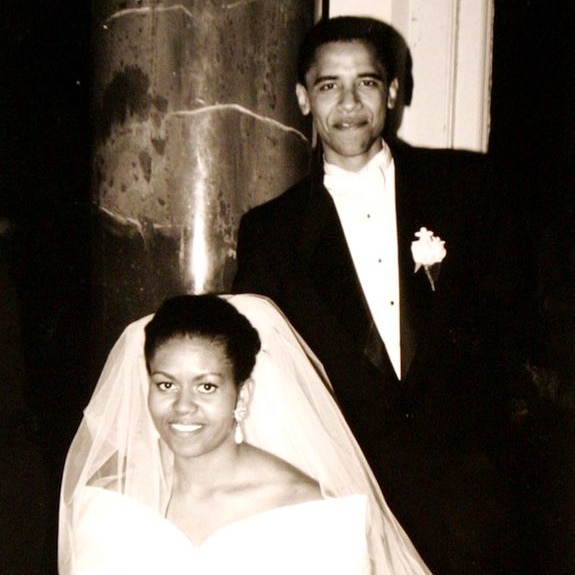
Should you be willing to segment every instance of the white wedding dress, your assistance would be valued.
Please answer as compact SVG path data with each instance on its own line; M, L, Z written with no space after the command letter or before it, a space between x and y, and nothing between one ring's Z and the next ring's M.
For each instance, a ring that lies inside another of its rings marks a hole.
M313 501L273 509L227 525L211 535L201 543L194 544L173 524L145 506L123 495L105 489L92 487L86 490L83 513L85 519L76 533L75 547L80 551L76 557L76 570L79 575L321 575L369 575L369 561L364 530L366 518L366 498L360 495Z

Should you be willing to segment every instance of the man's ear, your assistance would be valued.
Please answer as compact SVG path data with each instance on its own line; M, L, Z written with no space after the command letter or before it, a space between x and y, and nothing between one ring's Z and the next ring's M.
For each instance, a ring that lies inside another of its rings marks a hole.
M399 83L397 78L394 78L390 84L388 89L387 104L388 109L394 109L397 101L398 92L399 88Z
M309 114L311 109L309 95L306 87L299 83L296 83L296 95L298 103L301 113L305 116Z

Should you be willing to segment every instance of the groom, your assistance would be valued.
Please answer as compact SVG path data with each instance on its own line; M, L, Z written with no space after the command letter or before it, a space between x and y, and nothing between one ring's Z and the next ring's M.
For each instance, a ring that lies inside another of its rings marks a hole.
M370 18L340 17L320 22L308 34L299 50L296 94L301 113L311 115L319 141L309 175L277 198L246 213L240 224L237 253L238 270L232 291L264 294L275 301L321 360L333 385L334 395L366 455L394 511L436 574L514 572L513 562L498 551L507 541L491 545L490 537L511 519L495 492L503 488L484 455L505 400L502 384L509 301L514 294L516 274L506 272L514 261L503 248L502 235L513 231L502 218L482 155L444 150L417 149L397 141L389 127L396 107L409 98L409 83L401 68L407 57L402 39L392 27ZM482 485L490 491L475 509L473 499Z

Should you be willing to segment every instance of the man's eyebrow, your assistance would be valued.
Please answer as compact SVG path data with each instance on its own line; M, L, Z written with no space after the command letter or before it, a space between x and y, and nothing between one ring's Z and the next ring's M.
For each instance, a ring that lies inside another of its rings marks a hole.
M385 77L380 73L376 71L371 71L359 74L358 74L357 78L362 79L368 78L371 79L375 79L385 83ZM323 75L316 78L313 84L314 86L325 82L332 82L338 79L338 75Z
M325 75L323 76L318 76L315 80L313 84L314 86L321 83L325 82L329 82L337 80L338 77L334 75L328 76L330 75Z
M360 74L358 74L358 78L369 78L379 80L383 82L385 81L385 76L380 73L376 71L371 71L373 72L368 72Z

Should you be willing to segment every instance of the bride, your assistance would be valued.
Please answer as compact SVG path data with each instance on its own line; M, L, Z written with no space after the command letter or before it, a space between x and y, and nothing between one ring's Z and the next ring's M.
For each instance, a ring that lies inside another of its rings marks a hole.
M166 301L155 314L128 325L111 352L68 454L63 477L60 506L59 547L59 575L111 575L120 573L221 575L230 572L248 575L278 574L319 575L431 575L421 558L392 514L329 391L329 384L320 364L270 300L257 296L181 295Z

